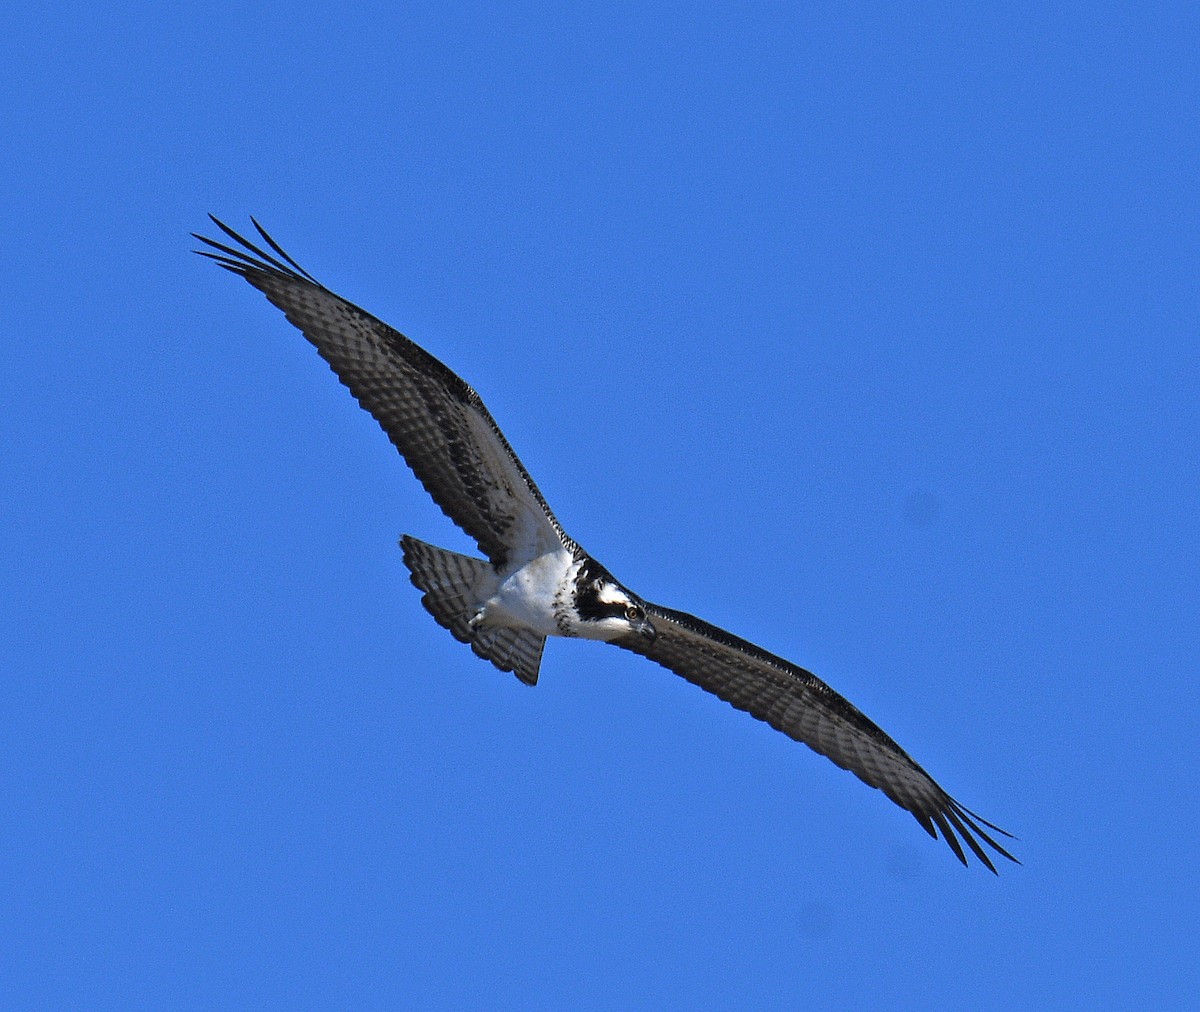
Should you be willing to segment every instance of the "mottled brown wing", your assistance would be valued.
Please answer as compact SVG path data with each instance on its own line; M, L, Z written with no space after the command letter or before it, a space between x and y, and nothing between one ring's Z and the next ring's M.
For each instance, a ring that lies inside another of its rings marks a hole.
M358 401L377 421L440 508L475 541L494 565L531 557L569 542L542 496L475 391L451 370L396 330L320 285L254 223L273 256L215 219L211 219L237 246L195 235L215 252L199 251L259 289L304 334Z
M909 811L932 837L940 833L962 863L967 863L960 837L988 869L997 871L980 841L1005 858L1016 861L987 831L1010 836L957 803L883 731L852 704L811 673L690 615L647 603L647 613L658 634L653 642L632 635L617 644L643 655L829 758Z

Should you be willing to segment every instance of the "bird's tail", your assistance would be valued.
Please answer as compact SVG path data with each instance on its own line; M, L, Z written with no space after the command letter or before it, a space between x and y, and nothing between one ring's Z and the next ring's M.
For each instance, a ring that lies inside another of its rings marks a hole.
M440 548L405 535L401 540L404 562L411 572L411 582L424 593L422 603L432 616L459 641L469 644L477 655L488 660L501 670L511 671L526 684L536 684L545 638L531 631L488 626L472 627L471 622L481 605L495 590L497 575L489 563Z

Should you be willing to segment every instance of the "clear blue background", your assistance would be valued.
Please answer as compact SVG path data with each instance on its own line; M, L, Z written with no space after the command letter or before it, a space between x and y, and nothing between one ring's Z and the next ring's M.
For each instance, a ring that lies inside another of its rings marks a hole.
M143 12L7 9L0 44L3 134L0 606L0 1002L12 1004L583 1006L1164 1007L1192 998L1197 947L1197 675L1200 488L1197 18L1194 5L942 7L617 5L472 7L288 3ZM637 591L725 626L815 670L874 717L963 802L1016 833L1023 867L965 870L905 814L831 764L641 659L593 643L551 642L535 691L474 658L423 613L395 546L403 531L461 550L467 546L298 334L256 292L188 252L210 209L243 227L252 212L326 284L415 337L478 388L571 533Z

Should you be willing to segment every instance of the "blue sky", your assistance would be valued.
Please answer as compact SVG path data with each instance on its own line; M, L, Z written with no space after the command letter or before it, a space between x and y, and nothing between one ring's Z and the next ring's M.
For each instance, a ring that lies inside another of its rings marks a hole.
M1197 953L1198 480L1197 17L1191 5L952 8L602 5L487 7L216 5L150 12L8 11L0 49L5 187L0 642L0 1002L10 1005L640 1007L1125 1007L1184 1003ZM476 659L423 613L395 545L401 533L468 548L311 349L253 290L188 252L211 210L240 227L252 213L320 280L417 339L478 389L572 535L640 594L698 614L816 671L879 722L964 803L1017 834L1022 867L965 870L904 813L831 764L641 659L594 643L552 641L534 691Z

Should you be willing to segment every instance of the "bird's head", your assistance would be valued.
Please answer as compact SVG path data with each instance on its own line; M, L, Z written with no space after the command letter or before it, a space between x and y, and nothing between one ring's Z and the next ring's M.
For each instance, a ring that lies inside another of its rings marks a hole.
M602 566L590 557L580 564L575 581L575 607L580 624L575 634L583 637L611 641L631 634L653 643L657 633L648 616L645 602L623 586Z

